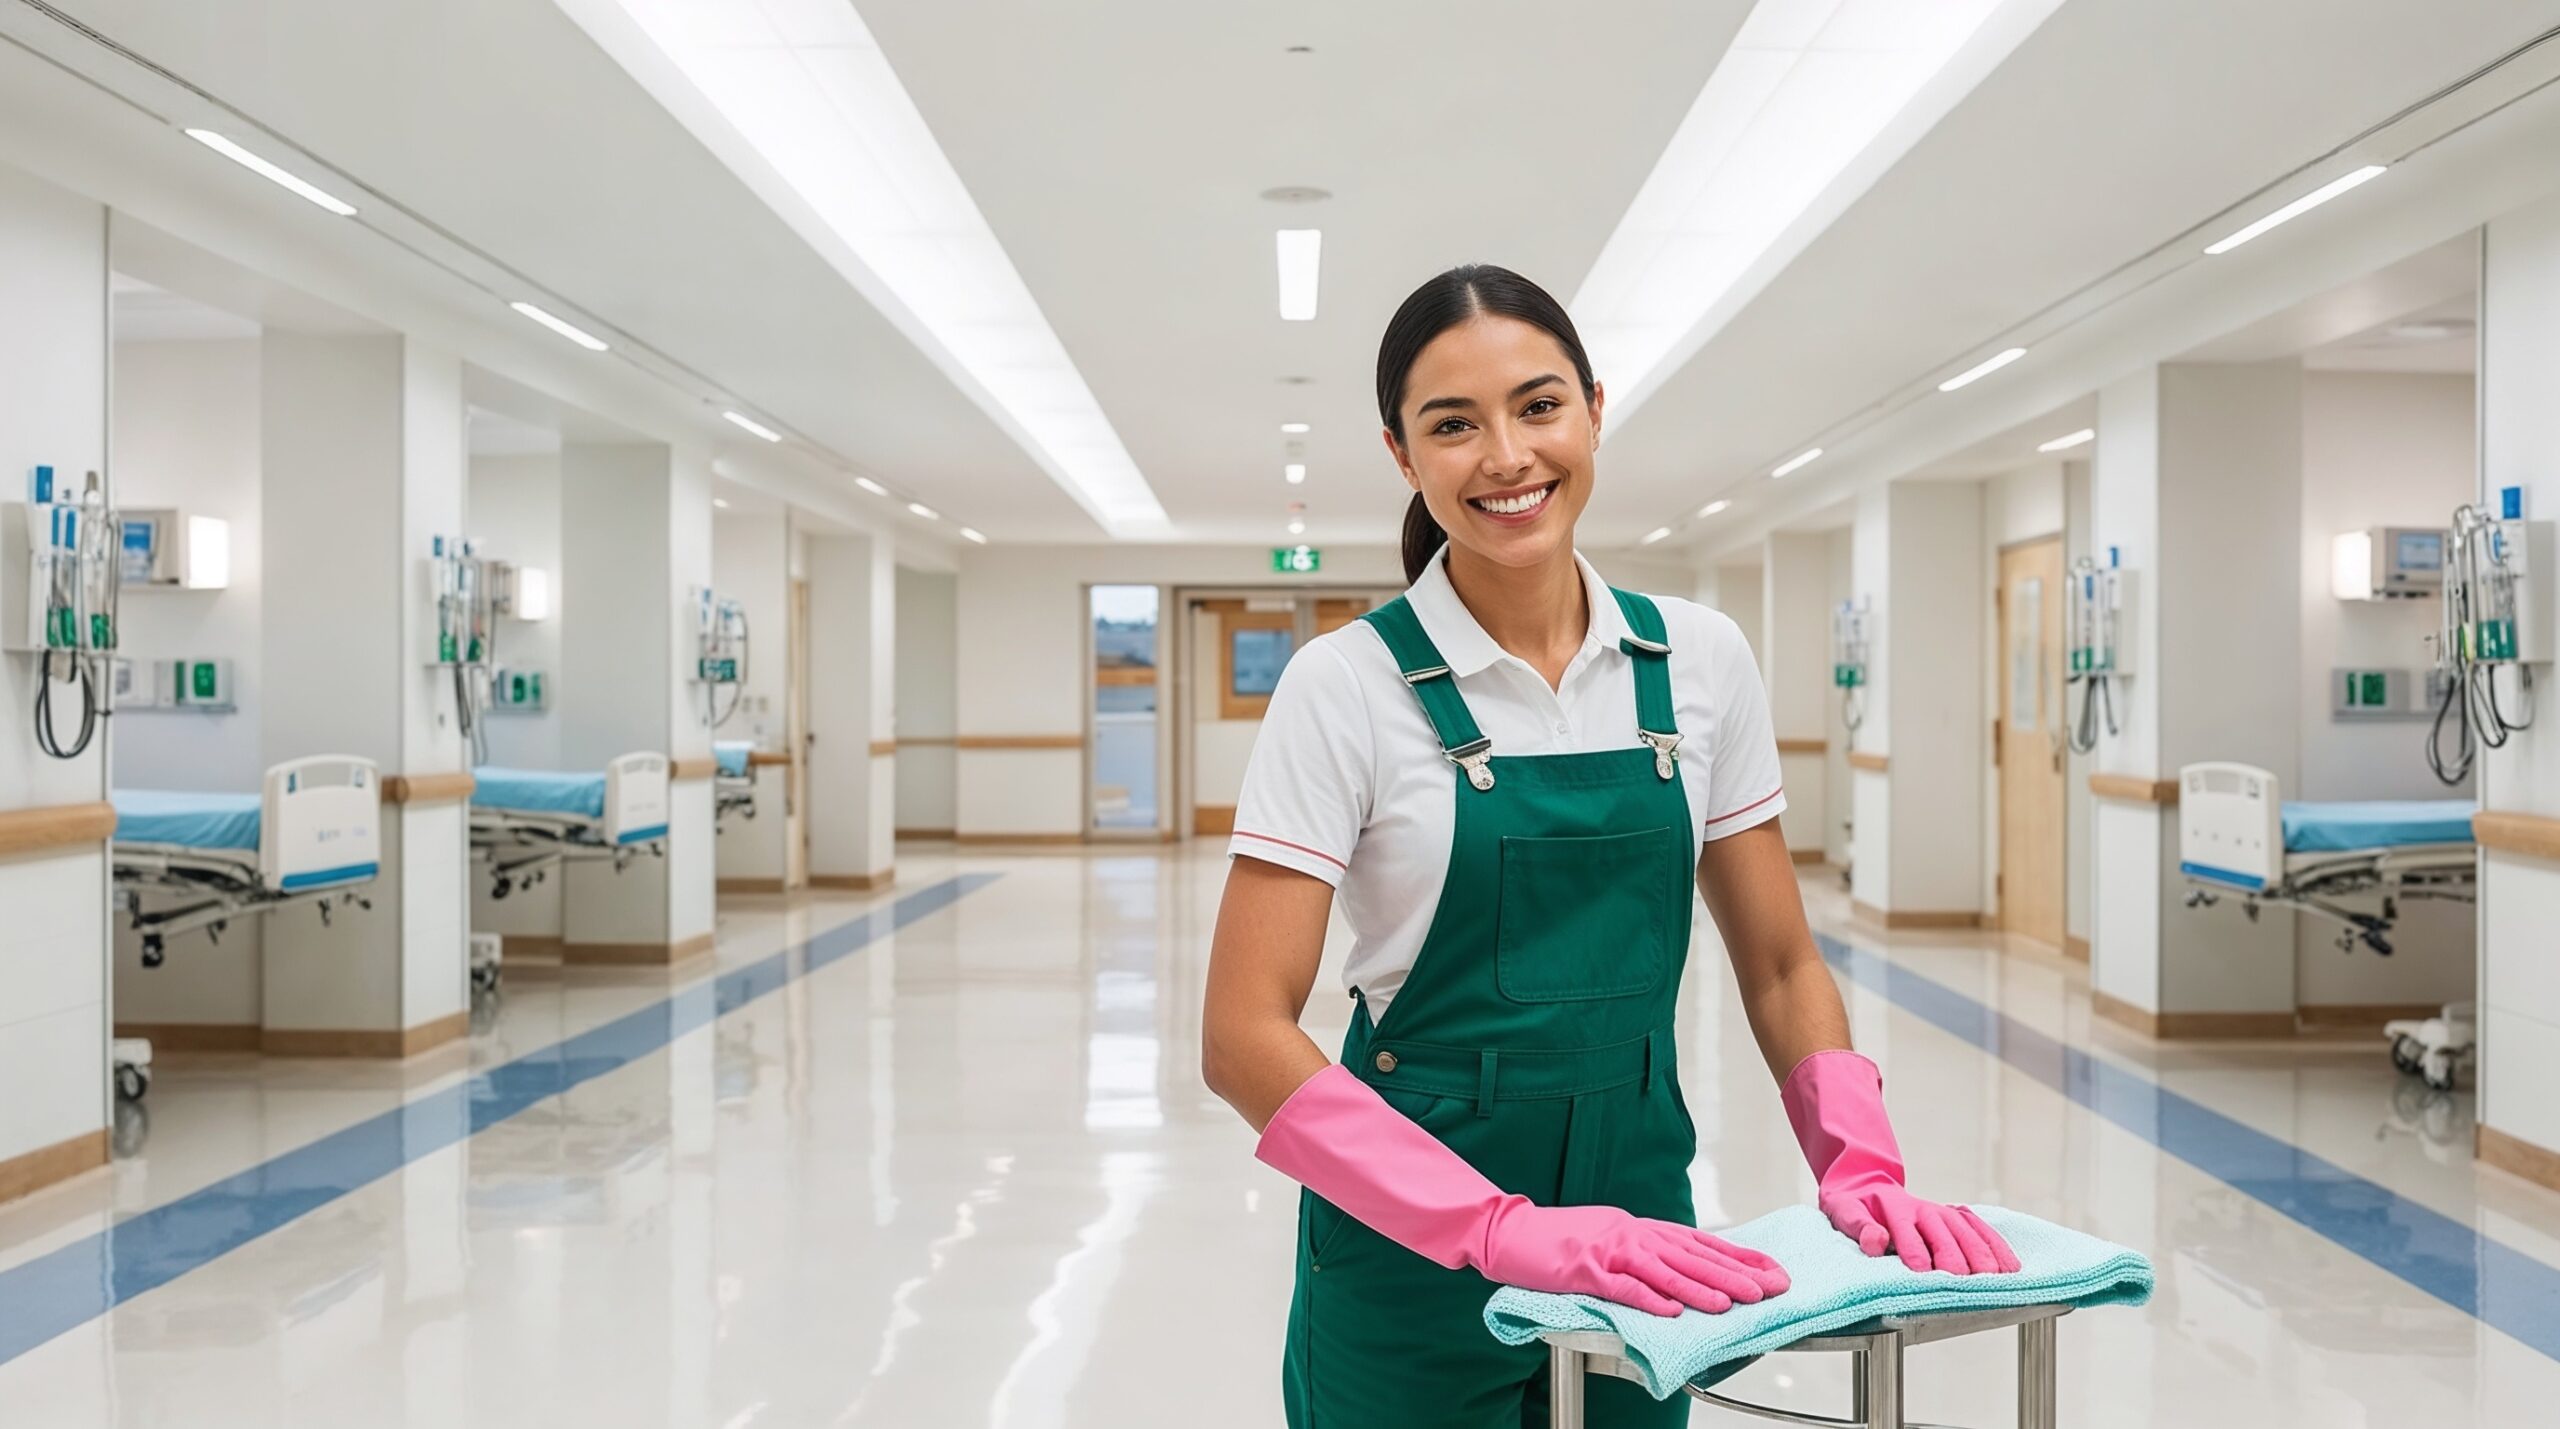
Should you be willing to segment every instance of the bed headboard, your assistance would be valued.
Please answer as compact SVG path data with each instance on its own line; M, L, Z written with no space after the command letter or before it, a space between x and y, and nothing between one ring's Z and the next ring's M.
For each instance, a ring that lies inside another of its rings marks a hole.
M376 764L358 757L323 755L285 762L269 769L264 779L259 857L261 876L270 888L289 893L364 881L377 876L380 865L381 790Z
M607 764L603 826L606 842L618 846L647 843L664 838L668 833L670 800L670 765L665 754L642 752L620 756Z
M2255 892L2281 880L2284 855L2279 782L2270 771L2239 763L2209 762L2185 765L2180 771L2180 870L2189 877Z

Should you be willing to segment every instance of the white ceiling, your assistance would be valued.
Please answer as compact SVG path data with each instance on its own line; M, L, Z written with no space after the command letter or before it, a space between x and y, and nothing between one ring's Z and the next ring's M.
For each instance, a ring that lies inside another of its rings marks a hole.
M1378 328L1410 286L1451 262L1497 260L1570 295L1744 16L1744 0L1551 8L1510 0L1232 7L1166 1L1006 7L996 44L988 7L949 0L866 0L860 12L1186 541L1279 539L1287 501L1306 501L1310 541L1388 540L1404 494L1378 446L1371 371ZM2252 0L2069 0L1717 333L1608 444L1584 543L1610 546L1730 493L1737 518L1825 472L1769 484L1766 467L1976 358L2000 335L2230 210L2262 212L2255 193L2560 21L2554 0ZM725 394L784 424L841 486L857 466L1004 541L1094 541L1093 521L844 280L551 5L420 1L234 0L216 10L139 0L61 0L65 10L360 185L361 198L663 356L710 397ZM1287 224L1326 230L1322 316L1284 325L1274 311L1270 230ZM330 222L235 178L241 205L282 227ZM1284 485L1282 420L1312 421L1304 487ZM2031 388L2042 352L1964 395ZM1258 196L1278 184L1330 189L1325 203L1282 207ZM2048 397L2001 429L2072 400L2085 386ZM2397 173L2333 207L2343 212L2401 181Z

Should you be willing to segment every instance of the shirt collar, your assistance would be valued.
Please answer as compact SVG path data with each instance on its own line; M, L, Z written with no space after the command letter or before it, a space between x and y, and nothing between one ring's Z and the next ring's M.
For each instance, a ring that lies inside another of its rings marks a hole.
M1446 547L1430 561L1424 573L1405 594L1424 630L1455 676L1468 676L1484 670L1507 654L1486 632L1458 596L1446 570ZM1574 560L1582 579L1590 619L1585 644L1613 652L1621 651L1621 640L1633 633L1605 581L1577 550Z

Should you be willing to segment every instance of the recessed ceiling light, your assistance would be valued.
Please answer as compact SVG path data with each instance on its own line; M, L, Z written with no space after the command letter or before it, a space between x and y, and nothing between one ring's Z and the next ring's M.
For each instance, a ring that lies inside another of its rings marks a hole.
M1305 522L1300 519L1293 519L1287 523L1287 532L1292 535L1302 535L1305 531Z
M1823 448L1815 447L1807 450L1779 465L1770 474L1772 478L1782 478L1807 465L1823 455Z
M2371 180L2386 171L2386 165L2369 165L2342 176L2210 245L2204 251L2210 255L2224 254L2250 241L2256 237Z
M1291 463L1284 466L1284 478L1290 484L1294 485L1303 483L1306 479L1307 469L1304 464Z
M2052 453L2067 450L2093 441L2096 434L2093 428L2085 428L2041 444L2036 450L2045 453Z
M746 431L766 441L778 443L783 439L778 432L734 410L722 412L724 419Z
M1720 499L1711 502L1700 508L1697 514L1701 517L1708 517L1716 515L1730 508L1733 503L1728 499Z
M357 210L335 196L271 162L249 151L218 132L197 128L183 130L188 137L296 194L311 203L341 217L354 216Z
M2007 366L2023 357L2026 351L2024 347L2011 347L1939 384L1938 391L1953 392Z
M981 533L973 528L962 526L959 534L971 542L983 545L987 543L987 538Z
M1284 185L1264 190L1260 196L1267 201L1286 204L1304 204L1321 202L1331 199L1331 193L1323 188L1305 185Z
M1671 527L1665 526L1656 528L1641 538L1640 544L1649 546L1667 538L1671 533Z
M1276 246L1278 267L1279 315L1288 321L1311 321L1317 316L1320 267L1321 229L1285 229L1277 231Z
M930 507L918 502L908 502L907 509L912 513L921 518L929 520L939 519L940 513Z
M1285 434L1305 434L1311 431L1310 423L1303 422L1285 422L1280 425L1280 431Z
M879 483L872 479L864 476L855 476L855 483L862 489L876 496L886 497L890 495L887 489Z
M517 301L510 304L513 310L590 351L607 351L608 344L570 323L529 302Z
M731 504L724 498L714 497L712 503L715 509L728 510Z

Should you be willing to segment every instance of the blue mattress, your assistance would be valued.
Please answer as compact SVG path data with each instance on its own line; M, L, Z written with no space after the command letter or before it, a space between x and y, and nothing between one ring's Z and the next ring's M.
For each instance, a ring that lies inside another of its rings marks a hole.
M114 839L123 842L161 844L195 849L258 850L262 820L262 796L257 793L210 793L118 789L111 796L117 817Z
M713 748L719 774L733 778L747 775L750 765L750 758L755 748L753 741L714 741Z
M2467 800L2428 800L2424 801L2285 802L2280 810L2284 845L2287 853L2342 852L2436 844L2471 843L2471 823L2477 805Z
M472 804L482 807L514 811L564 814L594 818L603 817L607 782L604 772L570 773L489 767L475 768Z

